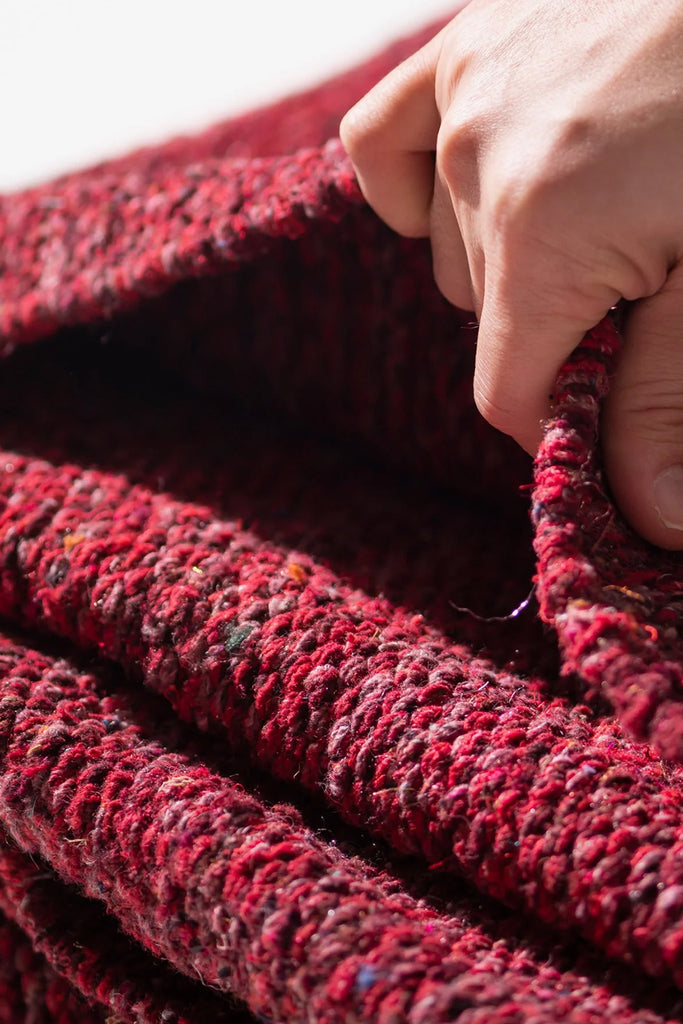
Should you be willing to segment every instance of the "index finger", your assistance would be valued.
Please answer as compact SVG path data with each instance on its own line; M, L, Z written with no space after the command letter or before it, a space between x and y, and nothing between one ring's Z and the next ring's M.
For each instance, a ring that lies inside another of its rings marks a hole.
M415 237L429 234L429 214L434 182L434 154L441 120L435 97L435 75L443 34L443 29L432 40L388 74L345 115L340 126L340 137L353 163L364 196L380 217L401 234Z

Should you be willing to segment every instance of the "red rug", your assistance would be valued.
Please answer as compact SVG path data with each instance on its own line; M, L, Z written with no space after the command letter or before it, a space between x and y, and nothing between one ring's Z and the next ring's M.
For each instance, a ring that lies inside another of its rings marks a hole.
M335 133L344 111L420 40L415 37L322 87L212 129L0 199L0 911L0 1023L233 1022L537 1024L683 1021L683 700L681 632L682 558L644 545L619 518L601 473L597 422L619 340L610 322L596 328L561 375L560 402L535 467L480 419L470 399L475 327L443 301L433 283L427 243L398 239L366 207Z

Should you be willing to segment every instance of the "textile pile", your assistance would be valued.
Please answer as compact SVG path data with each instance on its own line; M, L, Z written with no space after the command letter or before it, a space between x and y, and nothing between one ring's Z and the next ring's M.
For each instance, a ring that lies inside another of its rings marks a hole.
M470 396L476 328L442 299L433 283L428 243L396 237L366 206L336 135L340 116L369 86L431 34L428 29L346 75L262 111L0 199L0 948L1 1024L192 1024L240 1022L426 1024L658 1023L683 1020L683 662L680 636L683 572L680 556L652 549L629 530L611 500L599 461L599 415L620 341L609 319L593 330L560 375L556 410L535 465L479 418Z

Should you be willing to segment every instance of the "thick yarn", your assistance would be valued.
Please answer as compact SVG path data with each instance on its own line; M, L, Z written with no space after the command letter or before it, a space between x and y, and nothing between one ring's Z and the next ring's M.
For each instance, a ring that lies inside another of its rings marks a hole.
M70 1024L74 1021L84 1024L105 1024L108 1015L100 1006L89 1006L69 985L61 975L52 969L35 949L24 933L12 923L3 918L0 921L0 1021L4 1024L24 1024L27 1020L39 1024Z
M365 205L334 132L340 115L367 86L419 42L414 38L334 82L228 124L0 199L0 674L0 889L6 1018L87 1022L243 1020L321 1022L644 1022L681 1019L683 1000L683 743L678 609L683 586L680 557L648 548L622 522L601 478L597 423L619 341L609 320L592 332L560 376L557 409L537 461L529 526L530 465L481 420L470 399L475 330L436 292L426 244L396 238Z
M556 627L563 648L564 672L578 672L591 689L603 690L632 736L651 741L666 758L683 761L683 677L681 659L680 613L683 599L683 577L679 557L650 547L625 526L609 497L596 452L600 398L605 396L618 345L615 329L607 322L593 332L561 376L557 418L550 424L537 462L534 519L536 527L535 547L539 558L539 592L543 616Z

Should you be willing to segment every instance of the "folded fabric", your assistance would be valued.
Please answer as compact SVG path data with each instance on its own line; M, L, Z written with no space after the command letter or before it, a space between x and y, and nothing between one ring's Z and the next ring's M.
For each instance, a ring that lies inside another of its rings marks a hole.
M470 396L476 327L438 295L426 242L398 238L367 208L336 135L340 116L378 78L431 34L431 27L344 76L267 109L0 199L0 913L0 1024L242 1021L506 1024L683 1020L683 689L679 629L683 574L680 556L655 550L632 533L611 500L600 465L598 418L620 341L609 319L594 329L560 374L557 408L535 465L478 416Z

